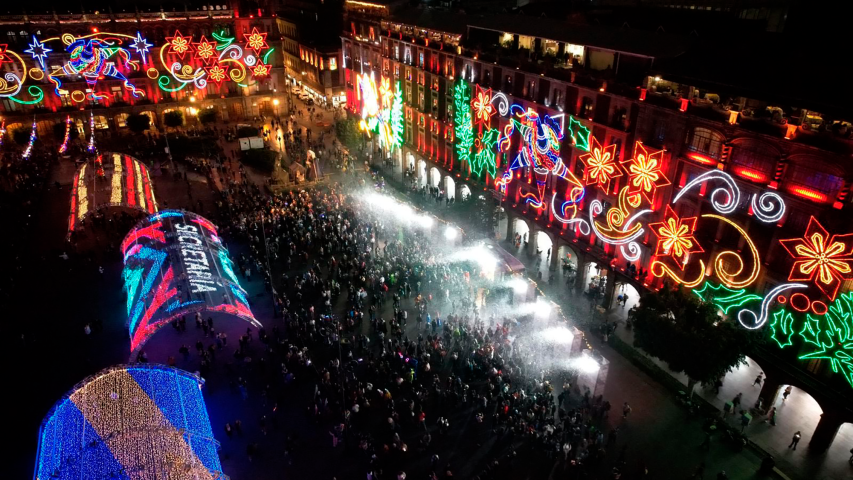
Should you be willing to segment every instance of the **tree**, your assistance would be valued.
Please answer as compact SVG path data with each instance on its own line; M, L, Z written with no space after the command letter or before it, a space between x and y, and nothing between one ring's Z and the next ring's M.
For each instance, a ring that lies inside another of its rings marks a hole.
M67 123L64 121L55 124L53 128L53 133L55 138L59 143L63 142L65 138L66 130L68 131L69 137L69 141L76 140L79 136L79 132L75 125L71 122L70 128L67 128Z
M709 302L705 302L696 295L680 288L675 290L666 287L657 292L650 292L643 296L634 314L634 345L665 362L673 371L685 373L688 377L688 392L691 396L696 382L707 383L715 381L745 362L744 354L755 338L754 333L719 317L717 306Z
M203 125L208 125L216 122L218 118L218 111L213 108L207 108L199 111L198 116L199 122Z
M350 148L357 148L360 144L363 135L359 127L359 119L354 117L338 121L335 126L336 134L339 141Z
M182 112L178 110L175 110L164 113L164 122L167 127L176 128L183 126L184 122L184 117Z
M145 114L141 113L133 113L128 116L126 120L126 124L130 131L139 134L143 133L145 131L150 129L151 125L151 120L149 116Z
M494 238L494 234L498 219L498 213L494 199L489 195L472 195L466 203L465 217L467 217L467 224L470 228L470 232L478 236L482 235L487 238Z
M13 130L12 135L14 142L21 146L28 145L32 130L31 127L25 127L23 126Z

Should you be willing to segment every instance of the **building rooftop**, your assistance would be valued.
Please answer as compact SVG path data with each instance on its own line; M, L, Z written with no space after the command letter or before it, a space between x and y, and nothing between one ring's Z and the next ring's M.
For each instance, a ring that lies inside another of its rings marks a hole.
M420 28L464 35L467 30L468 22L470 18L464 14L452 12L444 10L417 8L419 9L405 9L394 13L388 20L393 22L420 27Z
M564 20L539 16L517 15L490 15L486 16L468 16L468 23L471 27L543 38L563 42L641 55L656 58L666 58L675 57L686 52L692 42L692 38L658 32L653 32L633 29L571 23Z

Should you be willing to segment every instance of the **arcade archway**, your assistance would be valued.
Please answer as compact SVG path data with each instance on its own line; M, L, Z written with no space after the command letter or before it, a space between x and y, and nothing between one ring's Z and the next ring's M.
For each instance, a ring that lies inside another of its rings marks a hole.
M441 180L441 172L435 167L430 168L430 186L434 188L438 188L440 184Z
M427 184L427 169L426 171L427 166L425 160L418 160L418 187L425 187Z
M472 194L471 189L465 184L463 184L460 188L460 196L461 201L465 201L469 200Z
M446 194L446 198L451 199L455 199L456 195L456 188L454 179L449 175L445 177L445 186L444 186Z

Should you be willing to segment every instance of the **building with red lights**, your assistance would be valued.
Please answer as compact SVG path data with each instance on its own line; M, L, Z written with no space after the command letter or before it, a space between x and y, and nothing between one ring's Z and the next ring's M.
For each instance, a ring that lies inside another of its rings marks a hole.
M776 338L783 325L768 317L769 308L789 308L808 322L847 312L853 278L853 254L850 188L853 181L853 103L821 91L791 88L753 60L760 55L785 57L762 42L719 53L709 41L645 30L573 24L543 16L499 15L472 16L435 10L401 10L392 2L349 2L342 40L343 72L349 111L355 115L371 115L371 85L402 89L404 128L401 149L388 148L379 134L374 163L391 169L389 175L406 185L458 199L472 194L494 196L503 213L495 236L512 242L521 233L529 255L548 249L552 271L568 260L577 271L575 288L586 292L600 277L604 308L612 308L616 292L626 287L638 294L678 282L702 295L700 286L719 278L720 287L766 300L739 317L745 328L760 328L776 341L753 352L768 377L760 395L775 399L786 384L808 391L824 412L811 433L812 448L826 450L842 424L853 420L853 363L836 360L853 356L838 337L839 357L824 349L819 356L789 334L787 343ZM835 244L841 264L815 277L823 247L810 240ZM785 289L804 289L799 293L781 294ZM813 249L818 252L813 265L808 262Z
M274 98L285 85L281 37L274 14L263 10L240 11L225 5L199 7L196 11L154 11L126 13L65 13L6 15L0 17L3 32L0 36L0 63L6 73L12 75L0 89L0 108L8 131L29 126L35 117L40 136L47 135L55 123L70 115L82 131L89 118L89 109L94 113L95 129L120 131L126 128L126 119L130 113L144 113L151 117L153 129L162 128L163 115L170 110L182 110L188 126L192 124L194 113L202 109L216 108L221 119L235 121L254 116L276 114L279 107Z

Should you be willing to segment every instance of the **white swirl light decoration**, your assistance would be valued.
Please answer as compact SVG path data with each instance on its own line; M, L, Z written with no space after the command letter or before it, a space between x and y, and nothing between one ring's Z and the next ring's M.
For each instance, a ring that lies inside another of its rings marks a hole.
M775 300L777 296L784 290L800 288L806 288L807 285L799 283L790 283L780 285L769 292L765 296L761 304L760 314L756 315L752 310L746 309L740 310L737 315L739 323L745 328L751 330L756 330L760 328L766 323L768 316L768 310L771 302ZM748 324L745 319L747 317L752 317L752 324Z
M611 240L600 233L595 225L594 217L602 213L603 209L603 206L599 200L593 200L590 205L590 218L589 222L592 226L592 228L595 233L602 242L615 245L625 245L632 242L641 236L644 232L644 228L640 228L637 232L627 237L616 240ZM622 232L629 227L634 220L641 215L652 212L651 210L647 209L636 213L626 221Z
M219 60L222 60L225 56L227 54L229 58L235 60L239 60L242 58L243 54L242 48L237 45L230 45L221 52L219 56Z
M510 106L506 95L500 92L498 92L493 94L492 103L496 103L497 108L500 115L504 117L508 114Z
M202 74L195 78L194 83L197 89L204 89L206 88L208 83L205 77L206 76L206 72L202 72L200 73Z
M8 84L12 84L17 86L13 92L4 93L0 94L0 97L11 97L17 95L21 91L23 84L20 77L15 74L11 72L7 72L4 76L8 87Z
M247 55L244 60L245 64L249 67L251 67L257 64L257 59L255 56L251 55Z
M188 80L183 79L178 76L183 66L180 62L174 62L170 68L170 72L175 79L180 82L185 84L190 83L194 81L194 79ZM177 75L175 70L178 70Z
M639 244L635 242L631 242L627 244L630 255L625 249L625 245L620 246L620 251L622 255L627 261L632 262L639 260L642 252L641 252Z
M725 183L727 188L720 187L714 190L711 195L711 203L718 212L724 214L732 213L737 207L740 202L740 191L732 177L724 172L720 171L708 171L688 183L674 198L672 202L674 205L688 190L709 180L720 180ZM720 202L717 197L719 193L724 193L727 197L725 202Z
M557 210L555 206L556 192L552 195L551 204L551 212L555 219L564 224L571 225L577 224L581 234L584 235L589 235L591 231L589 223L585 220L581 218L567 219L562 216Z
M752 196L751 204L753 212L760 221L767 223L773 223L778 221L783 217L786 210L786 206L782 197L774 192L765 192L760 195L756 194Z

